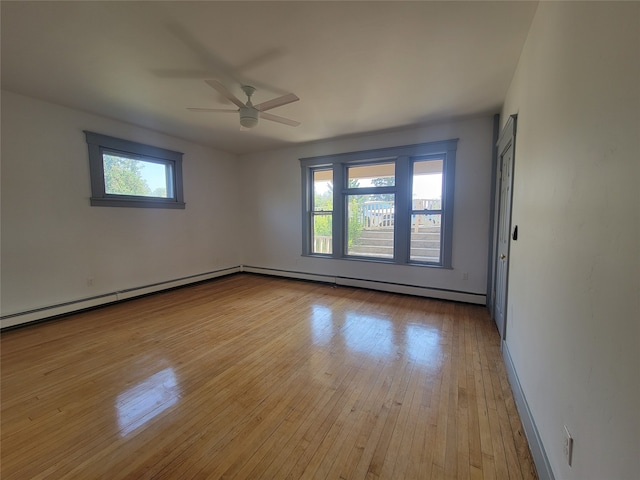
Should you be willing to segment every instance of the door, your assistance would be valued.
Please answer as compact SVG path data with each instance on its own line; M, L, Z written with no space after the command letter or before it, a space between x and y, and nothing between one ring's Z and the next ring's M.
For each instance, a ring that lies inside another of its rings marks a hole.
M499 181L496 185L499 189L499 199L498 224L495 261L495 284L493 313L502 340L506 339L506 317L508 285L509 255L511 236L511 213L515 138L516 116L511 116L498 140L498 153Z

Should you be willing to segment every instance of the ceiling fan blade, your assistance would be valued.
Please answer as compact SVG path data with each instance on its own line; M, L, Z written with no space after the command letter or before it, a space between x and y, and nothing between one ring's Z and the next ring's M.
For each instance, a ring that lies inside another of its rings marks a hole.
M246 61L242 64L236 66L235 69L236 71L241 72L247 70L253 70L267 63L272 62L280 57L285 55L285 50L281 48L272 48Z
M258 110L262 112L297 101L300 99L294 94L291 93L262 103L255 106Z
M197 69L154 69L150 72L159 78L176 79L204 79L209 78L213 75L211 71L207 70Z
M165 27L199 59L201 64L206 70L202 71L196 70L175 71L163 70L151 72L162 78L205 78L217 77L230 82L243 85L252 85L258 88L283 94L286 92L275 87L241 75L242 71L253 69L274 60L280 55L284 55L284 51L279 49L273 49L255 57L236 67L224 61L211 50L209 46L201 41L186 28L178 23L170 23Z
M205 82L224 96L236 105L241 108L245 107L245 104L243 103L221 83L214 79L210 80L205 80Z
M295 127L301 124L299 122L289 119L268 113L262 113L261 111L260 115L260 119L261 118L284 124Z
M236 110L232 109L223 109L209 108L205 108L187 107L187 110L197 112L207 112L228 113L236 113L238 112L237 108Z
M170 23L165 26L169 31L199 58L202 65L209 70L208 74L200 78L206 79L215 76L212 72L216 72L215 75L222 75L226 77L230 77L230 80L239 81L239 79L234 78L232 74L232 70L231 66L213 53L207 45L203 43L186 28L178 23Z

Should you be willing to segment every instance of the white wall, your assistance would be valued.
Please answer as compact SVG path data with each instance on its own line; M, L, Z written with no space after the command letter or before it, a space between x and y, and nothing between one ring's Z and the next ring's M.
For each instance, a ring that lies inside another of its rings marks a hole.
M509 114L519 113L515 160L515 180L512 219L519 227L519 241L512 242L506 343L556 479L637 479L640 468L640 257L639 217L640 213L640 99L640 2L610 3L540 2L503 110L503 122ZM573 465L568 467L562 454L563 425L567 425L575 440Z
M243 182L241 189L244 202L243 246L243 263L250 266L388 282L482 294L486 294L486 256L488 244L493 117L483 117L375 135L339 139L254 154L240 156ZM302 226L301 173L299 158L441 140L445 140L459 137L456 159L455 197L453 244L453 270L413 266L400 266L368 262L302 257ZM462 280L462 272L468 272L469 280Z
M240 250L237 245L238 227L237 159L231 155L127 124L73 110L8 92L2 92L2 152L1 214L2 314L7 315L108 293L236 266L240 263ZM83 129L184 152L183 166L185 210L91 207L88 152ZM87 278L93 278L93 286L87 286Z

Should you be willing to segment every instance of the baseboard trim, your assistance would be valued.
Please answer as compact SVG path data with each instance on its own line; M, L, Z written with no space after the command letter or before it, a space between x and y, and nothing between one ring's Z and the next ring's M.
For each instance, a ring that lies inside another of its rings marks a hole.
M486 295L482 294L437 288L426 287L382 281L361 279L349 277L318 274L311 274L303 272L243 265L241 270L244 272L298 279L314 281L344 286L349 286L368 289L433 298L483 305L486 303Z
M523 424L523 426L537 471L540 480L555 480L555 478L532 414L530 410L511 357L507 344L503 340L502 347L503 356L506 367L508 377L514 396L517 409Z
M141 296L208 280L240 272L241 266L227 268L179 278L162 282L131 288L67 302L2 316L0 318L0 329L17 326L31 322L53 318L63 315Z

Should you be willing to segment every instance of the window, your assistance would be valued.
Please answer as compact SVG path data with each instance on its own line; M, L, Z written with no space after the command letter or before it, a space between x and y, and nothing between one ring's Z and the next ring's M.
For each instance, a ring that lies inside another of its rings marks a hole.
M347 177L348 181L346 191L347 217L347 255L393 259L395 203L395 163L384 162L352 167L347 166Z
M313 186L313 194L311 212L313 232L311 248L311 252L315 254L332 254L332 231L333 209L333 174L332 170L322 169L312 170Z
M92 206L162 208L184 209L182 182L182 153L85 131L85 135L89 150L89 156L92 194L91 201Z
M451 268L454 175L457 139L445 141L395 147L372 151L357 152L301 159L303 194L303 255L323 257L435 266Z
M419 262L436 263L440 261L442 222L443 160L437 159L417 160L412 163L412 194L410 248L410 260Z

